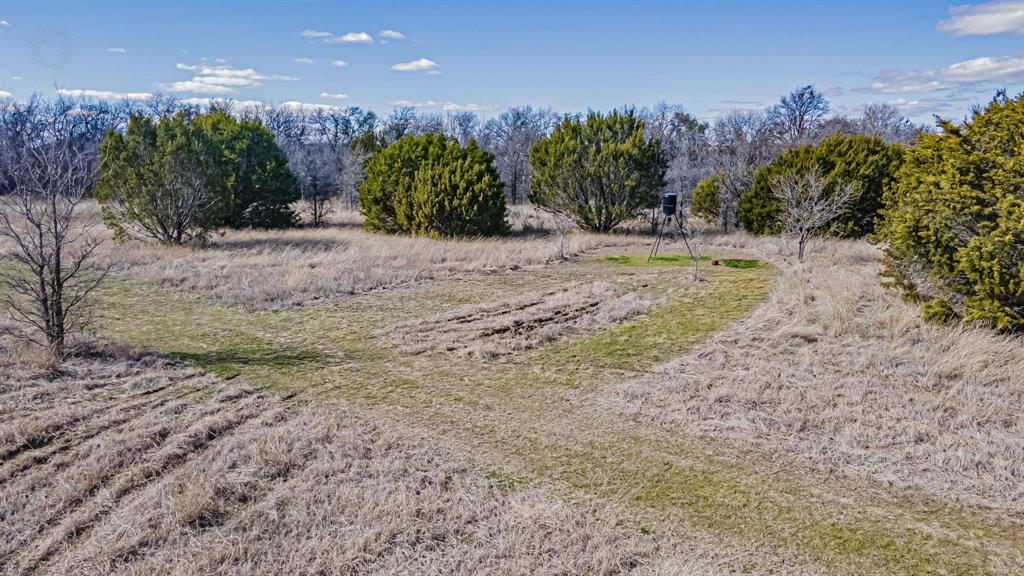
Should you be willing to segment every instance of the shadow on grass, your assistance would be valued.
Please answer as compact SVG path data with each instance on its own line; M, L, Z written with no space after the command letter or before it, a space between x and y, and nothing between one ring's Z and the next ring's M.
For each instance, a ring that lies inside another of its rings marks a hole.
M322 251L338 249L346 245L345 241L335 238L309 238L283 235L279 236L273 235L263 237L239 239L235 238L219 238L211 240L203 248L210 250L232 251L239 250L270 249L284 249L291 248L303 250L318 250Z
M222 378L228 379L238 376L245 367L284 370L288 370L306 366L319 365L323 359L322 355L307 351L281 350L257 350L217 350L206 352L187 352L175 351L167 353L171 357L192 363Z

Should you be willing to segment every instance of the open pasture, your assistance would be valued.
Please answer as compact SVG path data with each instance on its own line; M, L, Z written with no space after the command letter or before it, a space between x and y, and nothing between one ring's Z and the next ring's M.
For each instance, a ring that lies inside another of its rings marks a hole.
M661 258L647 265L644 237L570 235L571 253L562 259L552 235L535 231L506 240L452 242L375 236L342 224L319 231L226 233L205 249L106 246L113 272L97 293L97 337L141 352L101 353L53 381L38 377L12 347L6 364L23 372L4 383L3 410L8 414L31 398L32 412L3 424L7 526L33 538L8 539L1 562L14 573L56 572L88 560L118 573L141 573L160 568L192 575L238 562L241 549L254 551L237 573L258 573L261 566L319 556L338 573L387 573L417 565L426 573L471 572L501 566L517 573L730 571L845 574L1010 573L1024 558L1020 501L1022 358L1019 340L979 332L924 325L911 308L877 285L877 253L863 242L819 242L808 262L796 264L789 243L741 236L706 236L702 248L699 283L681 244L669 243ZM375 278L361 285L316 283L351 265ZM412 277L392 254L434 253ZM252 276L251 291L231 292L242 260ZM175 280L155 271L192 270ZM325 537L342 544L321 550Z

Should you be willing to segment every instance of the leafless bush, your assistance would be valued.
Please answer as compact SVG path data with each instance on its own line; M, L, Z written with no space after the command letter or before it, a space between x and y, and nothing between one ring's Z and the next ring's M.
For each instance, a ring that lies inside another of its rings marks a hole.
M94 183L94 157L88 142L83 141L83 122L74 102L59 100L47 105L11 103L7 106L21 107L25 121L20 132L4 144L12 161L8 166L12 190L0 200L0 237L6 250L6 258L15 265L0 272L0 278L6 285L2 300L13 319L33 329L23 335L33 342L49 348L55 358L64 357L68 335L84 328L88 321L86 298L102 279L104 271L90 270L99 242L76 217L76 211Z
M777 177L772 183L773 192L782 204L781 222L785 232L796 236L798 240L798 259L803 261L807 242L843 213L846 208L856 195L854 186L849 183L840 184L831 189L818 170L816 167L805 174L785 174Z

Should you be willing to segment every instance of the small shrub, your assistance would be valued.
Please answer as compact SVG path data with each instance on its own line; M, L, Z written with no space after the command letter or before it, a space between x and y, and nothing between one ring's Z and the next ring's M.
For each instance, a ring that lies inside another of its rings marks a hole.
M691 210L694 215L708 222L715 223L719 222L721 218L720 179L720 175L716 174L703 179L694 188L691 206Z

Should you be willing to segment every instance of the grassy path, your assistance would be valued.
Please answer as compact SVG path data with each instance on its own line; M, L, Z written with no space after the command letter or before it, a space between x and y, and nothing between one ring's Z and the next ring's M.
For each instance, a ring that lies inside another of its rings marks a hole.
M603 261L588 262L499 275L481 274L349 298L313 307L257 313L176 293L111 281L100 291L102 335L189 359L224 377L239 376L252 385L300 393L316 399L339 397L371 417L398 421L433 439L471 455L490 475L513 486L522 483L542 485L568 496L580 495L626 506L636 518L637 530L666 531L740 552L734 566L761 572L784 560L812 571L852 574L1009 574L1024 555L1020 526L941 502L863 494L843 486L822 486L796 472L780 472L710 441L624 421L596 408L588 396L611 382L638 375L695 345L710 333L749 313L769 293L776 272L769 268L707 268L708 282L688 283L688 269L675 265L639 266ZM649 313L619 326L509 356L482 359L453 355L407 355L386 340L389 327L448 310L459 304L493 302L523 293L550 290L596 279L656 293L663 303Z

